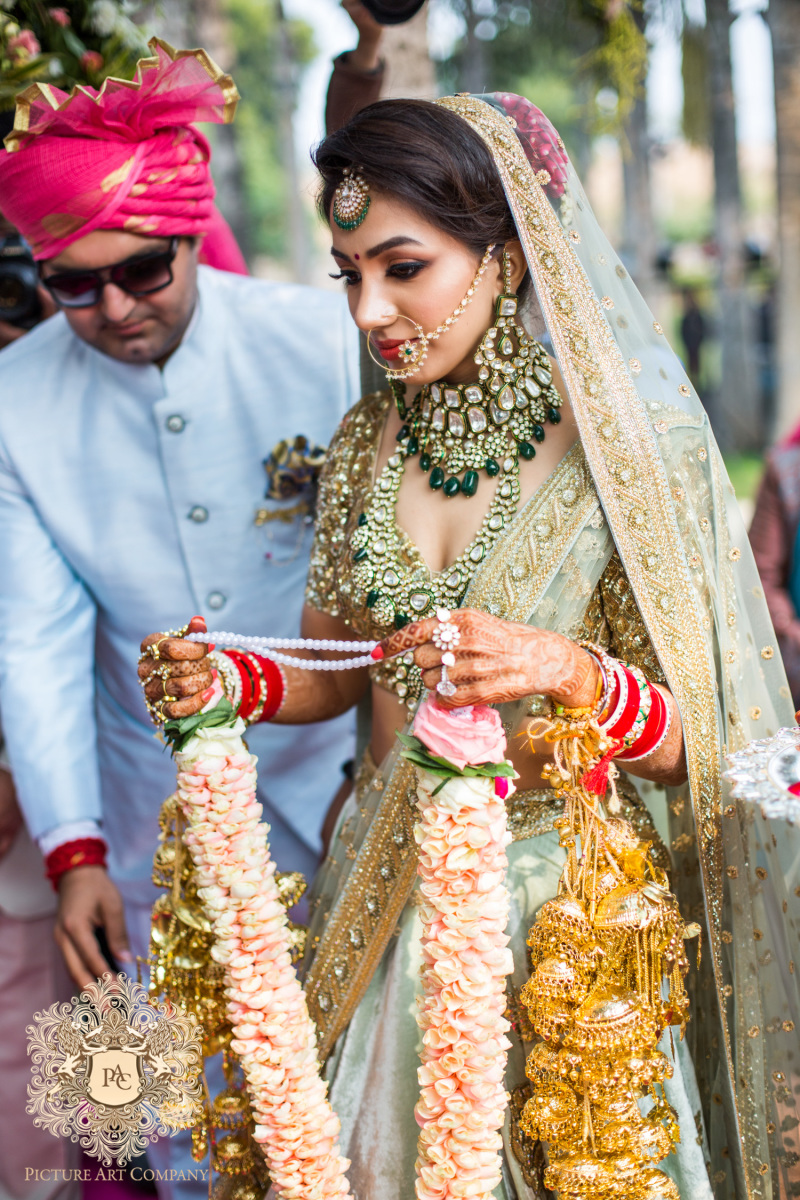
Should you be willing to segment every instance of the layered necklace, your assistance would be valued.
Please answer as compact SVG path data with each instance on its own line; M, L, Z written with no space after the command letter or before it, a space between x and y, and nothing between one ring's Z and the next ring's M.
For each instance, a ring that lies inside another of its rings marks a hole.
M475 383L454 385L442 382L424 386L409 407L405 401L405 383L390 375L391 390L404 423L398 434L398 449L389 459L369 495L350 540L353 584L363 595L373 623L382 629L401 628L408 622L432 614L438 607L453 608L460 606L473 575L518 510L520 496L519 459L532 459L545 434L545 422L559 423L562 399L553 383L548 356L542 345L533 340L516 321L517 301L510 282L511 264L506 252L503 257L504 292L497 300L495 321L483 337L475 357L479 377ZM482 471L490 478L498 477L492 503L476 536L451 566L435 576L422 564L408 564L408 541L398 529L396 517L397 497L408 459L418 456L419 467L428 474L431 489L451 498L475 496ZM402 677L392 683L397 693L411 701L418 692L413 670L406 671L400 663Z
M495 322L486 332L475 355L479 378L475 383L454 385L440 382L423 386L410 408L405 403L405 384L390 378L394 399L404 423L397 437L406 458L419 454L419 467L428 474L430 487L451 498L459 494L469 497L476 495L481 469L491 478L500 474L500 466L507 454L530 461L536 454L535 444L545 440L545 422L559 423L562 399L554 385L546 349L527 334L516 319L518 300L511 287L511 262L505 250L503 254L504 292L497 298Z

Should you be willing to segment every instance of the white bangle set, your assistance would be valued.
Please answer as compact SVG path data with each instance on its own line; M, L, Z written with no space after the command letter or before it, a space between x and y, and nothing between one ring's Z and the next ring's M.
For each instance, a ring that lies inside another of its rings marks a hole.
M222 631L187 634L185 640L221 645L262 654L276 662L305 670L343 670L375 665L370 652L380 643L365 641L341 641L330 639L277 638L242 635ZM276 651L289 649L363 652L356 658L331 660L319 659L301 659Z

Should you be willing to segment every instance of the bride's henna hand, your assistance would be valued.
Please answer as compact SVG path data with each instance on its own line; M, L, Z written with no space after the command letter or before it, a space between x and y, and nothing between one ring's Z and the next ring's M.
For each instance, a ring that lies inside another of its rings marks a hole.
M175 697L175 702L163 705L163 712L167 718L178 718L191 715L200 710L208 698L203 696L212 684L212 667L207 657L210 648L208 644L191 642L183 638L165 638L162 633L152 633L141 642L142 654L153 644L158 643L158 659L149 656L140 662L137 669L140 680L150 678L144 689L147 699L153 702L161 700L167 695ZM193 617L186 632L205 632L206 626L203 617ZM165 679L162 675L165 669L170 673Z
M176 677L172 676L165 678L156 675L145 687L145 693L148 699L155 702L167 695L177 699L201 693L211 686L213 680L210 668L206 668L193 674Z
M446 707L505 702L534 694L547 694L558 702L574 706L594 704L599 670L592 656L560 634L502 620L477 610L463 609L452 612L451 621L459 628L460 640L453 652L456 663L448 668L448 676L458 689L452 697L438 697L438 702ZM386 658L414 649L416 664L421 668L424 686L433 691L441 678L442 652L430 641L439 623L434 617L408 625L382 642L381 649Z

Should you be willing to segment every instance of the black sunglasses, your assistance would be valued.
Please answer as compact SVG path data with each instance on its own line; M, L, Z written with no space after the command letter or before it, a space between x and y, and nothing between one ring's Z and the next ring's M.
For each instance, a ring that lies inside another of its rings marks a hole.
M99 302L106 284L112 283L126 293L135 296L142 296L154 293L168 286L173 280L172 264L177 252L179 241L177 236L172 238L167 249L154 254L132 258L124 262L96 270L59 272L42 278L42 282L61 307L77 308L93 306Z

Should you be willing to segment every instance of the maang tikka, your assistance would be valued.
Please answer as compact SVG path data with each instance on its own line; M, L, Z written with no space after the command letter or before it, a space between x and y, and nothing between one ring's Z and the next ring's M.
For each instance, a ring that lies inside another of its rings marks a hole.
M344 171L344 177L334 192L332 211L333 218L337 226L346 231L351 231L359 227L365 219L370 205L369 185L357 169L346 167Z

